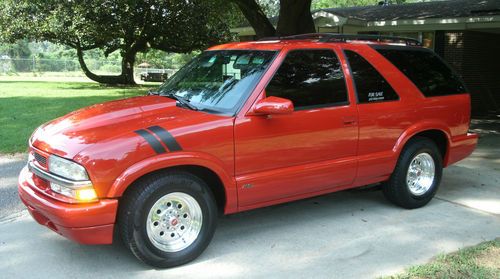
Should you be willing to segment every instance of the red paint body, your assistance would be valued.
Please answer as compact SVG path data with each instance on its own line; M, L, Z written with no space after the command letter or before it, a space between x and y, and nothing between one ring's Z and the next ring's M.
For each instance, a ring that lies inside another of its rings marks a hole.
M186 165L206 168L217 175L224 187L225 201L224 212L227 214L383 181L388 179L406 142L417 133L431 130L441 132L446 138L445 167L470 155L477 143L477 135L468 133L470 114L470 99L468 94L425 98L414 85L395 67L366 43L322 43L310 41L281 41L235 43L218 46L211 49L247 49L280 50L278 55L237 114L233 116L223 116L177 107L174 100L159 96L145 96L99 104L73 112L42 126L33 135L30 141L30 149L46 156L53 154L73 160L85 167L99 197L99 202L84 204L71 204L64 198L52 192L43 181L24 168L19 179L19 194L35 219L40 223L75 241L91 244L111 243L119 200L123 193L138 178L156 170ZM265 87L290 49L333 49L340 59L346 80L349 97L349 105L296 111L280 114L267 115L254 111L256 107L273 110L290 110L289 104L275 99L263 104L259 101L265 98ZM342 49L351 49L365 57L385 77L400 96L399 101L364 104L357 104L352 77ZM148 143L134 131L157 125L169 131L184 150L157 155Z

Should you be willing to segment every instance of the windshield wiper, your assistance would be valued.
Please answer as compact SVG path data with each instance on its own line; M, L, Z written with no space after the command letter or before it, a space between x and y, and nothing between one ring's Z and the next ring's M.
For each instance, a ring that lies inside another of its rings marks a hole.
M190 101L182 97L176 95L172 93L168 93L164 94L159 94L162 96L168 97L173 99L177 101L177 103L184 107L186 107L192 110L196 111L200 110L198 108L190 103Z

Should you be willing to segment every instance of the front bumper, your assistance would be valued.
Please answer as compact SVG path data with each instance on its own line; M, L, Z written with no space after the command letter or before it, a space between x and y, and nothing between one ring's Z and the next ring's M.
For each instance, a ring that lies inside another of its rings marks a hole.
M114 199L104 199L96 202L83 204L70 204L56 200L41 192L35 183L35 175L25 167L20 173L18 185L18 190L20 198L27 207L33 218L39 223L49 228L67 238L82 244L111 244L113 239L113 234L118 204L118 200Z

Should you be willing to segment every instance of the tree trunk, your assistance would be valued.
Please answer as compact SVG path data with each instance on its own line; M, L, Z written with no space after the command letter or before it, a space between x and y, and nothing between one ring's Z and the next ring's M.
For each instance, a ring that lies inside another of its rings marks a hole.
M311 4L311 0L280 0L280 14L276 33L280 36L288 36L292 35L308 33L312 33L316 32L314 22L310 10Z
M255 0L232 0L239 8L252 27L255 31L257 37L259 38L275 36L276 34L276 30L260 7Z
M136 84L134 78L134 66L137 52L132 50L129 50L129 51L122 54L121 71L121 75L123 78L125 82L124 84Z
M82 70L86 76L90 79L99 83L106 84L115 85L119 84L128 85L135 85L134 75L133 68L135 61L136 52L132 51L127 52L124 54L122 54L121 71L121 75L97 75L90 71L85 63L84 56L82 48L77 47L77 52L78 60L80 64Z

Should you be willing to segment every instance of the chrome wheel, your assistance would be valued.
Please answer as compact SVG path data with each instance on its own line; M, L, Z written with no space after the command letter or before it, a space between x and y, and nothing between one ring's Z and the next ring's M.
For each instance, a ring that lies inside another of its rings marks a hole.
M185 193L179 192L172 192L160 198L152 207L149 212L146 223L147 235L152 244L157 248L165 252L178 252L188 247L197 239L202 227L203 214L200 206L196 200L191 196Z
M414 157L410 163L407 173L406 179L407 185L411 193L416 196L420 196L426 193L430 189L434 182L435 174L435 163L433 157L428 153L420 153Z

